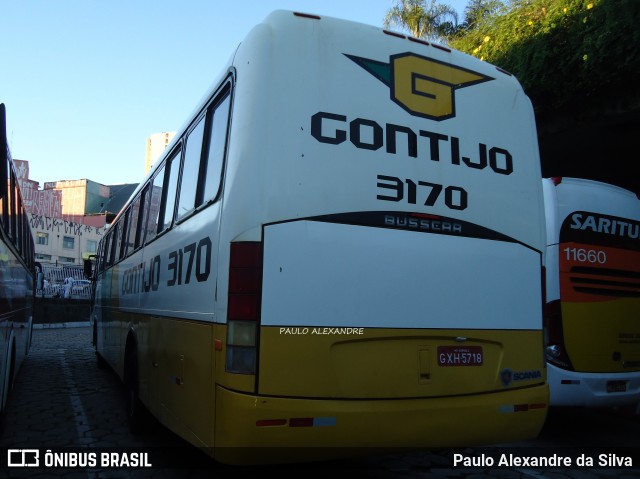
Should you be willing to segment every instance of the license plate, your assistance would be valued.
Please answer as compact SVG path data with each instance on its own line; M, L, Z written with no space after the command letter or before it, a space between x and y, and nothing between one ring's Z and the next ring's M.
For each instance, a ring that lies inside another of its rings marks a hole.
M622 392L626 392L627 390L627 382L625 381L608 381L607 384L607 393Z
M482 366L483 362L483 351L481 346L440 346L437 348L438 364L440 366Z

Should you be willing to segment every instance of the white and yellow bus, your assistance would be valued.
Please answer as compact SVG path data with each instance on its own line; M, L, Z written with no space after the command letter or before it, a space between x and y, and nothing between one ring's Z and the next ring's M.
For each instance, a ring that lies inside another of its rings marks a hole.
M33 318L34 284L34 243L26 212L15 166L12 159L6 135L6 109L4 104L0 102L0 419L2 418L16 376L30 348Z
M93 314L94 339L99 362L107 362L128 385L132 423L144 409L184 439L207 450L215 460L231 464L297 461L353 452L360 447L446 447L501 443L535 437L545 421L548 402L542 328L544 239L544 209L535 122L531 104L514 76L463 53L367 25L313 15L276 10L248 34L221 75L112 224L100 247Z
M568 406L607 407L640 404L640 200L635 193L611 184L585 179L564 177L543 179L547 222L547 277L546 346L551 406Z

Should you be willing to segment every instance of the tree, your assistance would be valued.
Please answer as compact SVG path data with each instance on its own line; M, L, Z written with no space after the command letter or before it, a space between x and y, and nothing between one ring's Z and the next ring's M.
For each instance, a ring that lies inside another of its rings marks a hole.
M478 29L485 21L503 12L506 7L502 0L469 0L469 2L465 8L464 13L465 18L463 22L460 26L461 31Z
M384 21L384 27L399 26L409 31L413 37L425 39L433 41L444 41L457 30L458 20L457 12L450 5L438 3L436 0L397 0L397 4L390 9L385 16Z
M459 34L448 39L450 46L484 60L512 73L520 81L539 113L560 108L577 108L589 105L588 98L598 97L613 104L630 102L620 100L622 91L638 92L637 85L640 79L640 30L637 25L640 14L640 1L634 0L511 0L507 8L494 11L473 28L461 30Z

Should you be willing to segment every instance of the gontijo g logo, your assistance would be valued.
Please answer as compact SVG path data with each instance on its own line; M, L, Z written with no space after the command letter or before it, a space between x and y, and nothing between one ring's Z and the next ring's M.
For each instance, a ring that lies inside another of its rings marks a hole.
M382 62L346 54L346 56L385 84L390 87L390 96L392 100L411 114L439 121L455 117L455 90L488 81L494 79L482 74L441 61L408 52L391 56L389 63Z

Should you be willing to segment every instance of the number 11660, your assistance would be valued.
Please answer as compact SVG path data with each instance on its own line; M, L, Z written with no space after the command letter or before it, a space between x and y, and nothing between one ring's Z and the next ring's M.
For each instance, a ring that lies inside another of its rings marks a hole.
M607 260L606 253L601 250L597 250L582 248L568 247L563 250L564 254L565 253L567 261L572 261L586 263L605 264Z

